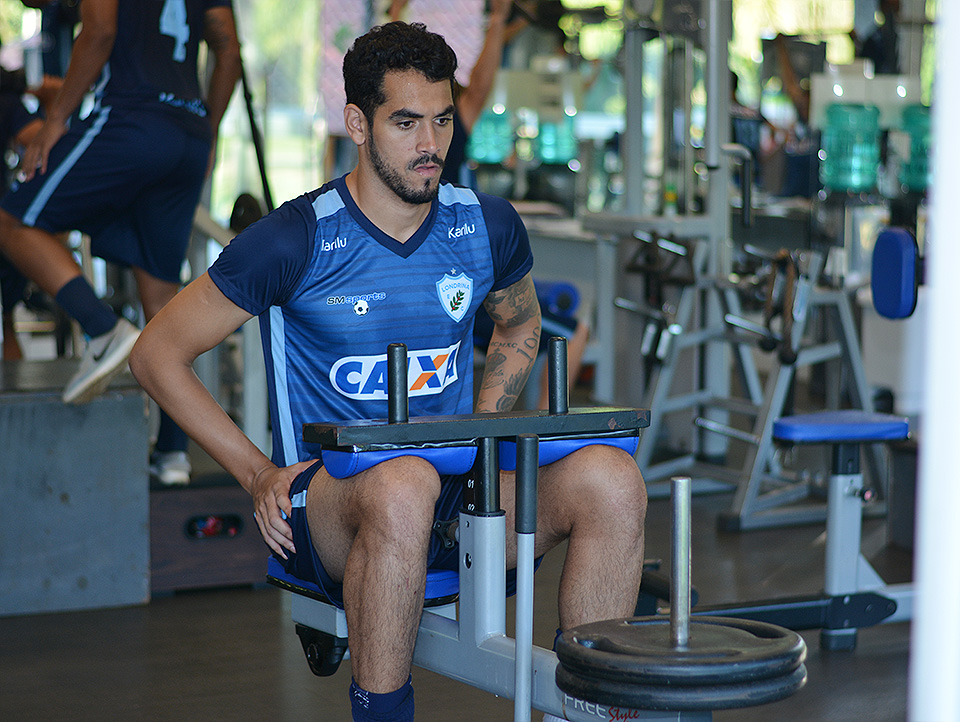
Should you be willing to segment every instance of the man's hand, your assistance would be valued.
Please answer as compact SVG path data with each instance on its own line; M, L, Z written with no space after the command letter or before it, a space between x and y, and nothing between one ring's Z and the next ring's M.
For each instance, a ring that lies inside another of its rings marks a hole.
M53 147L67 133L67 127L65 123L48 118L43 124L24 152L20 170L17 177L20 182L26 182L33 178L38 169L41 175L46 173L49 154Z
M305 461L283 468L278 468L271 465L258 473L251 486L250 492L254 500L255 517L262 536L269 547L283 558L287 560L286 550L296 553L291 529L287 521L292 511L292 506L289 496L290 487L295 478L315 461Z

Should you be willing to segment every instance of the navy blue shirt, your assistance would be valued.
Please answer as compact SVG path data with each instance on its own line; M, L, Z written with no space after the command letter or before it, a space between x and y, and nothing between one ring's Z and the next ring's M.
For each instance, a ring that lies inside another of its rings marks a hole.
M103 106L151 108L168 113L189 132L200 137L209 138L212 130L206 118L207 110L202 99L197 68L198 48L204 32L204 16L208 9L220 6L231 7L231 0L124 0L118 4L117 33L113 49L96 88L97 95Z
M280 467L319 456L302 442L302 423L387 417L387 345L397 341L407 344L410 416L467 413L473 411L473 319L488 292L511 286L531 270L532 261L527 234L519 217L508 201L443 183L420 230L402 244L373 225L356 206L342 177L282 206L241 233L225 248L208 275L229 300L260 319L273 427L273 459Z

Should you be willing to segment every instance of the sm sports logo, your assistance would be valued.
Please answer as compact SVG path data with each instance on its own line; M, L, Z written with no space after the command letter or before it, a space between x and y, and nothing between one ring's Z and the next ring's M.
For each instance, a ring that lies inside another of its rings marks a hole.
M329 376L332 386L341 394L354 400L379 400L388 398L388 367L386 354L372 356L353 356L340 359L332 366ZM408 391L410 396L436 395L458 380L457 363L460 341L452 346L440 349L412 350L408 351Z

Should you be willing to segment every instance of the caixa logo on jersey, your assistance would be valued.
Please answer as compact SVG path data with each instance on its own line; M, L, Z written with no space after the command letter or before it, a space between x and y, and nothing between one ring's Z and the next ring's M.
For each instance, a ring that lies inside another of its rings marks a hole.
M329 378L334 388L346 397L357 400L379 400L387 398L388 382L387 354L373 356L353 356L340 359L332 367ZM458 380L457 363L460 342L444 349L408 350L408 389L410 397L438 394Z

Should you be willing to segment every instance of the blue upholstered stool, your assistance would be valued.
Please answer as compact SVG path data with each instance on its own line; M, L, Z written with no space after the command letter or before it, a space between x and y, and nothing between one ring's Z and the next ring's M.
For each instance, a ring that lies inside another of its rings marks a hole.
M825 578L824 593L836 598L862 591L879 590L897 603L897 613L885 621L896 621L909 618L912 592L903 585L887 586L860 552L862 512L864 487L860 464L860 444L903 440L909 436L909 424L906 418L860 410L833 410L785 417L778 420L773 425L773 438L780 443L832 445L832 465L828 488ZM831 649L852 649L856 643L857 628L822 629L820 646Z

